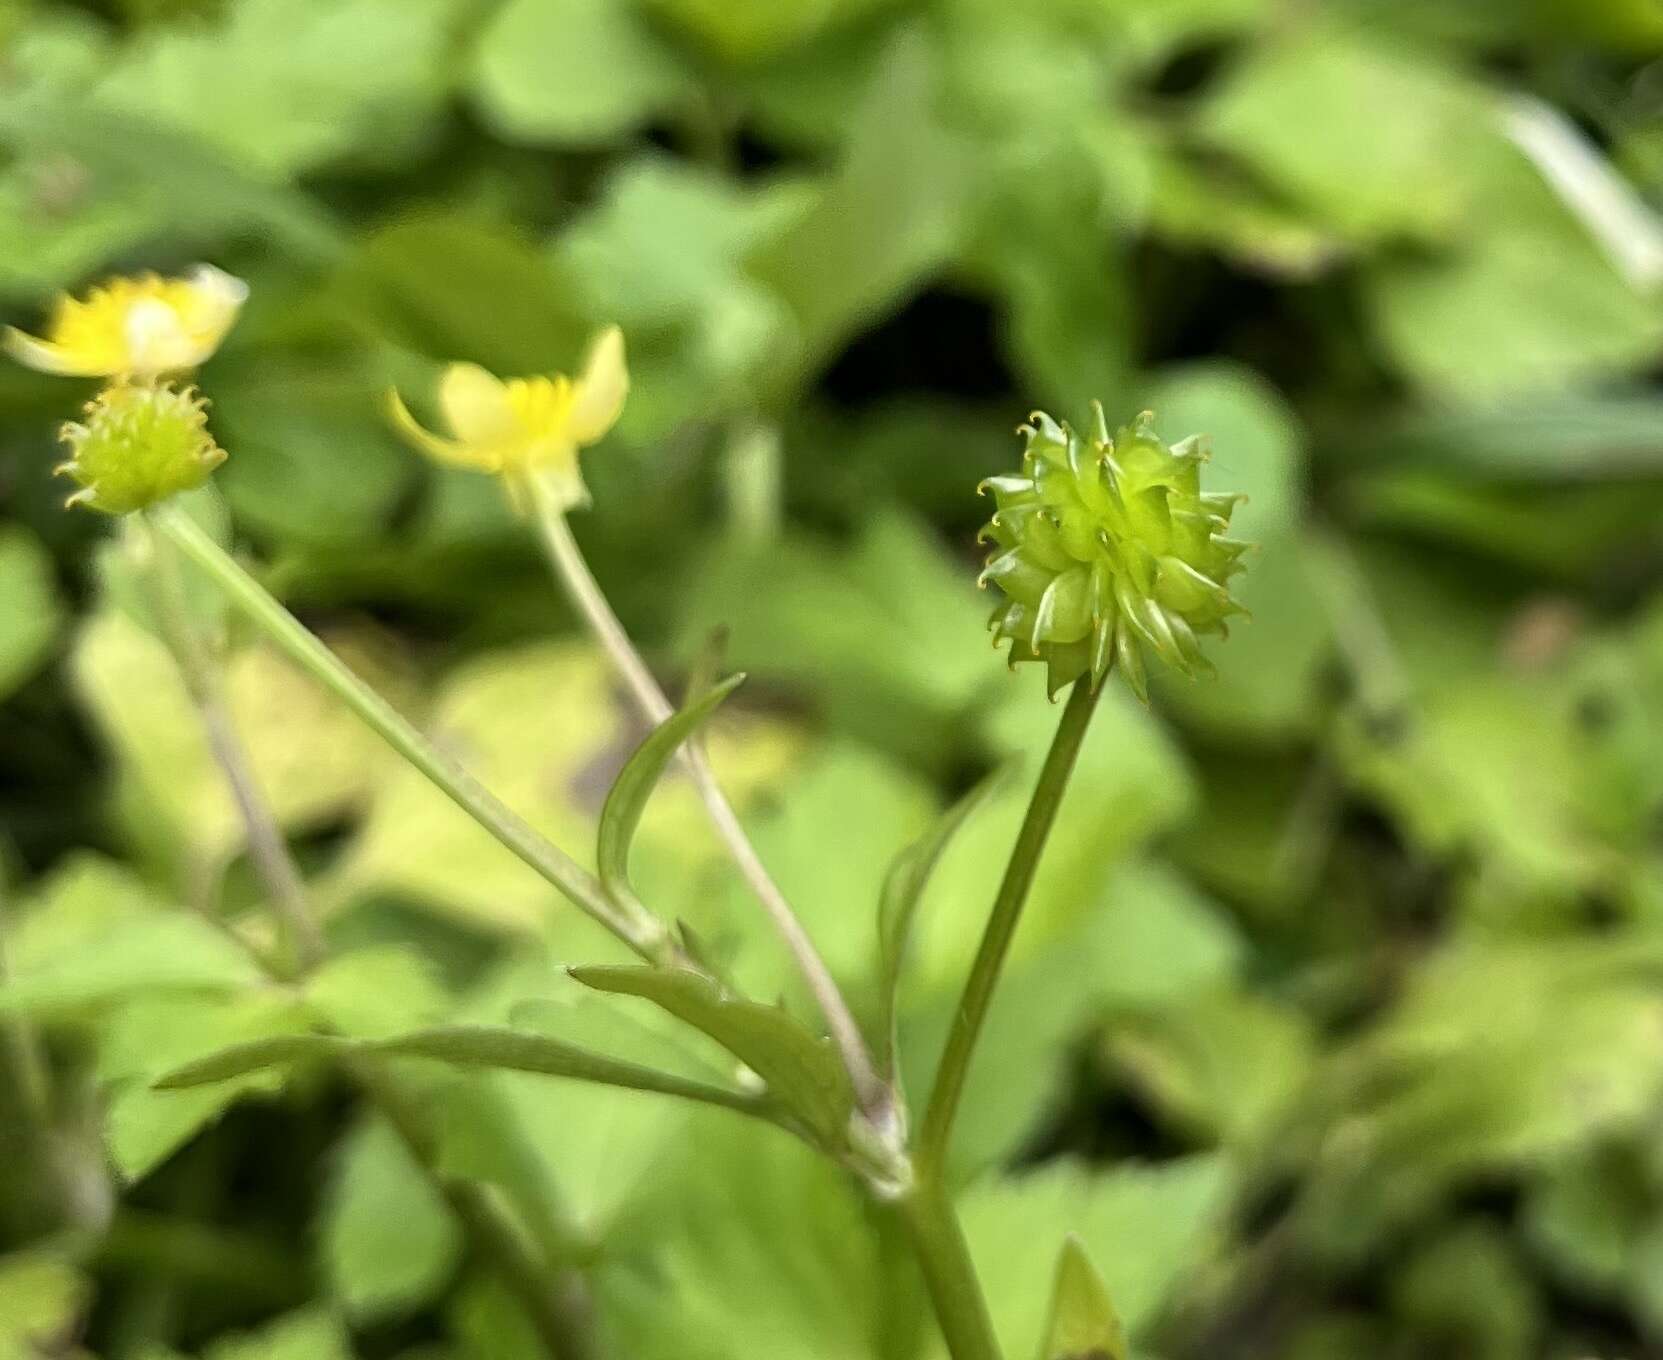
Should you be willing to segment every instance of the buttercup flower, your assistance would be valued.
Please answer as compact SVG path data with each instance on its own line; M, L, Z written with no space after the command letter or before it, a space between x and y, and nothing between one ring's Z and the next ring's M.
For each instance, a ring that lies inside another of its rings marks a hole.
M615 325L601 332L591 344L582 372L575 380L563 374L502 380L477 365L458 362L447 367L438 386L438 404L451 436L442 438L419 425L396 392L389 394L390 415L398 429L412 444L441 463L503 475L517 496L531 479L538 481L560 510L589 503L579 468L578 449L598 442L616 423L629 387L622 333Z
M164 279L154 274L115 278L92 290L83 298L59 297L43 338L9 327L5 333L5 349L17 361L40 371L63 376L122 378L149 378L196 368L216 351L249 294L246 283L210 265L200 265L186 277Z
M996 644L1010 640L1010 662L1043 660L1051 692L1086 674L1095 688L1116 664L1140 699L1148 696L1142 648L1184 674L1212 670L1197 644L1199 635L1226 633L1228 616L1246 612L1227 590L1247 545L1225 536L1238 495L1201 493L1198 473L1209 452L1204 437L1191 437L1169 447L1154 433L1152 413L1144 412L1110 439L1100 406L1094 404L1095 430L1090 439L1038 412L1020 430L1026 440L1021 473L990 478L980 488L993 494L997 509L980 536L994 545L979 583L994 583L1006 597L990 619Z
M129 513L201 484L227 456L207 430L204 400L191 388L178 389L165 382L135 384L117 381L86 404L83 421L65 423L59 434L72 456L56 470L81 485L66 502L116 514Z

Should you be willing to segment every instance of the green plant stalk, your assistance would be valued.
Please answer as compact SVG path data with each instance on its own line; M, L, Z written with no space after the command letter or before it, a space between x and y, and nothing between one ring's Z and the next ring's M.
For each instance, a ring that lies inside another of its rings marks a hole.
M49 1136L51 1124L51 1086L48 1064L37 1033L24 1013L19 1012L0 1020L0 1036L4 1039L7 1055L4 1066L10 1069L11 1084L16 1088L16 1108L20 1123L35 1137ZM9 942L10 920L8 895L4 881L0 879L0 983L5 981L9 971ZM7 1073L0 1069L0 1088Z
M897 1204L926 1284L937 1320L952 1360L1003 1360L988 1308L955 1211L939 1178L920 1179Z
M488 1257L524 1310L544 1349L555 1360L593 1360L588 1291L580 1271L569 1267L547 1271L520 1227L504 1212L489 1188L439 1172L435 1151L417 1105L397 1083L369 1063L355 1062L348 1066L420 1169L463 1226L471 1240Z
M1039 862L1100 694L1087 676L1075 681L1026 813L953 1020L945 1051L939 1064L918 1137L915 1162L921 1180L940 1183L945 1177L951 1132L977 1042Z
M307 903L304 887L269 803L260 793L245 751L235 733L219 667L210 656L206 644L191 623L185 591L173 545L161 537L146 518L145 527L151 530L139 546L149 557L141 573L168 644L175 657L215 761L226 781L245 824L249 857L281 921L301 973L309 970L324 957L323 937Z
M492 1261L508 1287L523 1306L551 1360L589 1360L586 1287L575 1270L548 1271L513 1221L482 1187L444 1175L438 1168L434 1149L423 1131L414 1102L392 1078L366 1063L348 1064L356 1081L405 1144L417 1166L449 1206L476 1247ZM161 603L172 619L167 628L169 645L209 736L212 751L228 783L253 841L258 825L276 829L276 821L260 789L243 746L222 707L223 726L216 735L204 700L219 694L218 668L184 612L182 592L172 599L163 590ZM268 847L272 858L281 862L281 877L293 882L301 914L310 922L302 881L279 832ZM250 955L278 981L290 980L257 950L250 948ZM193 522L174 511L174 518L200 534ZM323 957L323 940L317 933L316 958Z
M892 1127L895 1108L892 1090L878 1074L859 1027L836 982L805 927L762 862L697 743L687 743L678 756L700 794L715 829L787 947L818 1006L850 1076L861 1107L880 1129ZM662 724L675 710L635 648L585 561L565 516L533 483L539 529L554 572L573 604L626 683L637 708L651 723Z
M155 528L192 560L275 645L352 709L368 726L516 856L641 957L658 965L681 961L669 931L653 916L623 911L609 900L598 880L524 821L455 761L441 752L338 658L177 506L165 505L150 513Z

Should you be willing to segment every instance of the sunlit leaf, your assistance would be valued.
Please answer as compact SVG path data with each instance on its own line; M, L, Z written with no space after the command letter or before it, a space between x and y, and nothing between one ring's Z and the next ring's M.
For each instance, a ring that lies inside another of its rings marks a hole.
M0 1255L0 1355L22 1359L55 1348L74 1334L79 1315L87 1304L90 1291L87 1281L70 1262L50 1253L30 1251Z
M308 1019L290 996L257 992L231 996L172 995L158 992L132 997L105 1019L99 1030L98 1074L110 1089L105 1129L106 1142L117 1168L129 1181L141 1179L245 1095L275 1091L285 1074L267 1070L245 1072L236 1079L189 1091L159 1091L151 1083L167 1071L231 1045L302 1033Z
M485 116L504 136L521 141L583 144L610 139L640 126L692 95L689 79L651 29L627 6L604 0L514 0L500 8L479 39L474 62L474 86Z
M1149 1321L1180 1280L1204 1258L1206 1243L1223 1207L1226 1178L1224 1165L1213 1157L1193 1157L1154 1167L1127 1165L1101 1175L1063 1161L1017 1176L988 1179L965 1194L960 1211L977 1269L987 1288L995 1326L1007 1354L1032 1354L1035 1338L1043 1336L1053 1267L1051 1256L1033 1245L1075 1234L1099 1269L1117 1313L1133 1336Z
M333 1178L325 1199L321 1228L321 1255L334 1293L354 1318L365 1320L403 1314L432 1298L456 1264L461 1246L459 1230L449 1208L388 1125L372 1119L352 1130L338 1152Z
M1434 237L1449 235L1478 204L1475 166L1483 166L1501 147L1501 133L1482 91L1461 76L1383 32L1358 25L1306 23L1256 47L1207 106L1202 126L1208 139L1251 164L1325 223L1362 240L1402 232Z
M181 677L164 642L119 613L99 613L83 623L72 661L76 684L121 765L133 814L154 834L210 864L239 850L246 834L242 818L227 789ZM314 826L343 810L359 795L382 753L371 734L312 680L268 648L257 646L238 650L228 661L226 683L231 715L260 784L281 824L295 828Z
M34 967L16 969L0 986L0 1012L48 1015L85 1012L139 993L177 992L230 993L260 981L263 975L245 952L207 922L181 912L141 913L116 925L82 947Z
M616 1329L618 1350L636 1360L730 1360L741 1355L776 1360L882 1360L884 1322L900 1337L915 1337L921 1303L912 1280L881 1252L858 1191L847 1175L780 1130L752 1124L735 1126L718 1112L698 1113L680 1141L676 1157L661 1168L634 1217L619 1226L613 1254L597 1273L596 1288Z
M1124 1332L1104 1284L1078 1237L1067 1238L1058 1259L1048 1320L1041 1341L1038 1360L1128 1360Z
M338 1319L325 1309L308 1309L285 1315L256 1329L214 1342L204 1352L204 1360L352 1360L353 1354L346 1331Z
M106 107L190 133L229 152L248 168L275 178L309 169L375 141L381 144L408 133L412 120L435 111L443 92L441 60L451 0L346 0L334 5L293 7L284 0L239 0L218 29L155 28L132 45L97 84L96 99ZM360 54L373 48L376 61L365 63Z

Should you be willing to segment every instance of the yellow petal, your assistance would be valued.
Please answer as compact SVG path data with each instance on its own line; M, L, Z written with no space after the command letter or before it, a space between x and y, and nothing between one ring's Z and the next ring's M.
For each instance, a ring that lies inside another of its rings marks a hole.
M456 363L447 367L439 383L438 402L452 433L462 443L479 446L497 445L515 438L519 424L509 397L507 385L479 365L468 363Z
M22 364L61 375L152 378L200 365L218 348L248 295L247 284L222 271L204 264L185 277L167 279L151 274L110 279L79 298L64 296L58 300L44 339L21 335L7 336L6 348Z
M38 338L9 326L4 333L4 347L7 354L19 363L40 372L60 376L103 376L104 370L95 364L89 367L89 356L77 354L73 349Z
M570 415L569 434L579 445L596 443L611 429L620 414L629 386L623 335L616 325L602 331L591 344L582 373L575 385L575 397Z
M497 471L499 466L488 457L481 457L482 451L462 442L446 439L434 434L417 422L396 390L389 390L387 397L387 412L394 426L403 437L420 451L442 463L476 470Z
M242 280L211 265L204 264L196 267L175 295L173 305L178 318L179 340L172 352L164 356L170 368L197 367L217 350L234 323L249 295L248 285Z

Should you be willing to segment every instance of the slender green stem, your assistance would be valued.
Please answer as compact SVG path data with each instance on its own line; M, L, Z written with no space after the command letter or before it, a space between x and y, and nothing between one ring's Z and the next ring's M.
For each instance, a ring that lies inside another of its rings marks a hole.
M390 1075L365 1062L347 1064L360 1087L387 1120L479 1250L491 1260L510 1291L519 1299L551 1360L590 1360L587 1289L580 1273L547 1268L506 1210L484 1187L443 1174L414 1098ZM192 624L177 577L169 586L165 578L157 596L169 642L208 735L211 750L232 790L252 845L260 841L265 849L255 859L287 922L310 926L311 962L321 961L325 945L312 920L303 883L255 777L246 752L223 704L219 668ZM276 980L289 981L288 970L244 941L251 957ZM156 541L158 571L171 552L170 546ZM293 901L283 905L279 892L292 892ZM176 521L196 527L179 515Z
M847 1069L863 1109L886 1122L894 1107L892 1091L879 1075L854 1016L806 928L762 862L698 744L688 742L678 754L700 795L715 829L787 947L818 1006ZM661 724L675 712L672 705L640 656L590 570L563 514L533 483L539 529L552 566L571 601L624 680L638 709L652 723Z
M1002 1360L985 1299L955 1211L939 1179L928 1178L917 1183L899 1205L943 1335L952 1360Z
M748 545L763 544L778 536L782 512L781 461L781 439L777 426L752 419L729 426L722 468L726 493L729 529L736 541Z
M925 1179L938 1179L944 1174L952 1127L977 1042L1041 856L1099 695L1084 677L1073 686L1006 869L969 976L957 1008L920 1129L917 1156L919 1175Z
M676 951L668 931L657 918L620 909L608 898L597 879L537 832L449 756L445 755L353 672L176 506L164 506L152 516L156 527L222 589L243 612L282 651L340 698L374 731L508 849L643 958L660 963L674 961Z
M278 914L302 972L309 969L323 957L323 937L307 903L304 887L272 808L260 789L246 750L234 731L220 669L192 621L174 546L145 523L151 530L140 545L148 557L141 575L197 712L214 760L223 775L244 823L251 862Z
M524 1231L487 1187L441 1173L431 1134L416 1102L407 1091L371 1063L348 1064L418 1166L479 1248L488 1257L525 1312L544 1349L555 1360L590 1360L592 1354L589 1293L580 1271L572 1268L547 1269Z
M51 1086L47 1061L38 1036L25 1013L14 1013L0 1020L0 1035L7 1051L7 1062L16 1088L19 1123L37 1135L45 1135L51 1127ZM0 982L5 982L9 969L9 937L10 921L8 897L4 881L0 878Z

